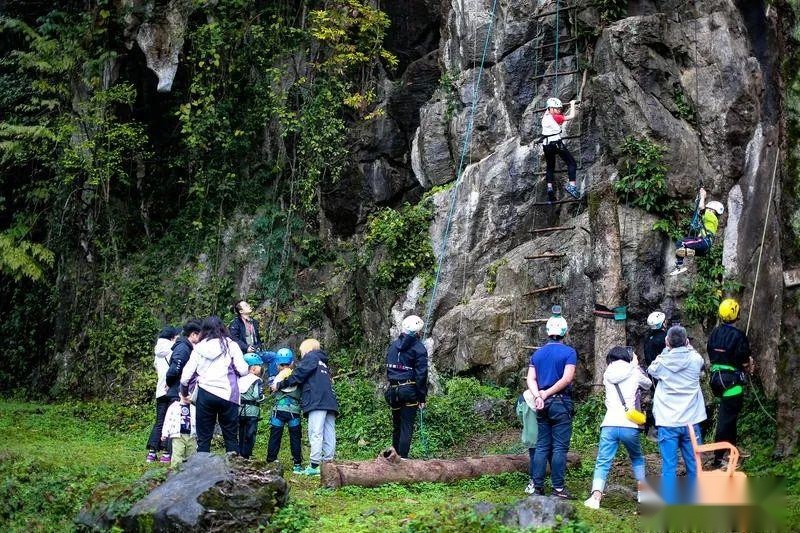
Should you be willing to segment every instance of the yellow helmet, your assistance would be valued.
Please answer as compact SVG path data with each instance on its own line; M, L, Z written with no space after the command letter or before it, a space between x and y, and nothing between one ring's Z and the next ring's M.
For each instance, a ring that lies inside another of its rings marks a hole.
M718 310L719 317L726 322L732 322L738 319L740 311L740 307L737 301L731 298L727 298L720 303Z

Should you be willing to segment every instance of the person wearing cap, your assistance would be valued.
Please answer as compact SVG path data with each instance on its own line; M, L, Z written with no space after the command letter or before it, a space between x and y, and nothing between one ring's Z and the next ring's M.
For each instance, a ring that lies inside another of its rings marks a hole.
M338 400L332 386L332 381L328 364L329 357L321 348L319 341L315 339L306 339L300 345L299 349L301 356L300 362L288 377L281 379L276 378L271 388L273 392L292 386L301 386L301 408L308 421L308 432L310 447L310 464L301 474L312 476L320 476L320 466L323 461L330 461L334 458L336 445L335 423L339 410Z
M647 317L647 323L650 329L650 333L644 343L644 355L643 368L645 369L654 361L656 357L662 353L666 346L666 315L660 311L654 311ZM644 427L644 433L655 442L655 421L652 408L652 401L648 392L648 399L645 403L647 420ZM657 386L657 380L654 380L654 386Z
M691 236L683 238L675 243L676 248L675 255L676 259L674 271L669 275L677 275L688 270L684 265L684 258L689 257L706 255L713 243L718 231L719 218L724 212L724 205L718 201L711 201L706 204L706 190L701 187L699 193L698 213L701 215L700 228L697 236Z
M293 474L302 474L304 470L302 466L301 427L301 421L302 415L300 402L301 398L301 392L297 385L277 389L274 394L274 405L270 421L270 431L267 455L267 462L272 462L277 460L280 449L284 426L288 427L290 446L293 462ZM294 356L292 350L288 348L280 348L274 360L279 370L274 379L281 383L292 374L294 363Z
M573 99L570 103L570 109L567 114L563 114L563 105L560 99L553 97L547 99L546 108L541 121L542 132L541 137L546 164L547 197L549 202L555 201L554 181L555 159L557 154L567 166L568 180L565 190L576 199L581 197L577 187L576 178L577 165L575 159L563 143L563 124L575 118L579 103Z
M715 441L737 444L737 420L743 406L744 386L747 382L747 375L753 375L755 364L752 357L748 338L744 332L733 325L739 319L740 307L736 300L728 298L719 303L718 314L722 322L711 333L707 342L707 351L711 365L711 391L718 398L719 404ZM713 466L718 469L723 466L724 451L716 451Z
M241 394L239 414L239 435L240 455L244 458L251 457L255 442L261 411L260 405L265 401L263 382L261 377L263 369L263 363L260 357L254 354L245 354L244 359L248 366L248 373L238 379L238 386L240 391L245 391Z
M637 491L642 492L645 488L645 461L639 438L639 425L628 417L628 413L633 409L638 409L640 404L640 391L651 388L651 382L638 363L638 358L631 348L616 346L610 350L606 357L607 367L603 376L606 412L601 425L600 438L590 497L584 502L585 506L594 509L599 509L607 479L620 443L625 447L631 460L634 477L637 481Z
M243 300L238 302L234 305L233 310L236 316L230 324L229 329L230 337L237 343L244 354L258 352L261 347L261 340L259 332L259 322L251 316L253 311L250 305Z
M397 454L404 458L408 458L413 433L413 429L418 409L424 408L428 390L428 356L426 348L419 339L424 324L421 318L415 315L411 315L403 319L401 326L401 334L388 348L386 358L386 368L388 384L385 397L391 409L393 426L392 444Z
M574 499L565 486L566 458L570 443L574 410L571 384L574 378L577 362L577 352L563 342L568 330L568 324L562 316L558 315L547 320L546 329L549 340L546 344L532 353L526 379L528 388L532 394L537 408L538 432L537 444L533 455L532 482L525 490L529 494L544 495L544 485L547 467L549 462L554 496L564 499Z
M658 444L662 459L662 486L664 501L669 504L679 503L677 483L678 450L683 457L687 478L692 483L696 481L697 471L690 435L687 426L692 426L698 443L702 442L700 423L707 418L700 381L705 363L701 355L696 352L690 343L685 328L673 325L667 332L666 341L666 349L648 366L647 373L659 381L654 395L653 410L658 430ZM691 503L691 497L684 503Z

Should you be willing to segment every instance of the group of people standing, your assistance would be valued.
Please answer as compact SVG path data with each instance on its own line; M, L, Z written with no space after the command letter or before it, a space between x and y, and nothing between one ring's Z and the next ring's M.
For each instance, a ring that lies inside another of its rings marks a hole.
M631 346L613 347L606 356L607 367L603 376L606 412L601 425L599 444L590 497L583 503L593 509L599 508L608 475L620 443L625 447L631 460L640 503L653 496L645 480L645 461L639 437L648 417L641 410L641 392L654 387L652 411L662 463L661 478L661 496L666 503L678 503L689 491L682 493L677 488L678 452L682 455L689 484L696 478L697 472L691 441L691 432L702 442L700 425L707 417L701 384L704 374L709 374L712 392L720 400L715 440L737 444L737 420L742 408L744 386L755 368L746 335L733 325L739 317L740 307L734 299L726 299L719 306L718 313L722 323L712 331L707 344L708 364L692 345L685 329L680 324L667 328L665 314L657 310L647 319L652 331L645 343L645 360L641 362ZM546 325L549 342L532 353L527 376L527 388L518 401L518 411L523 421L523 442L534 443L529 449L531 460L529 484L526 493L544 495L546 470L549 463L553 496L573 500L565 485L566 460L571 437L573 415L572 386L577 360L576 351L563 342L568 330L567 322L562 316L552 316ZM724 452L716 452L712 467L725 468Z
M322 460L332 460L335 453L335 418L339 409L327 363L328 357L316 339L306 339L299 346L301 360L295 365L293 350L285 346L276 352L262 351L258 322L251 317L252 310L245 300L234 305L236 316L228 329L217 316L185 322L182 331L169 327L162 330L156 343L154 363L157 375L156 396L156 420L147 443L147 462L157 461L178 466L196 451L209 453L215 426L219 424L226 452L249 458L253 451L263 404L269 389L274 395L267 460L274 461L278 455L284 426L288 427L295 474L319 475ZM310 464L303 469L301 450L301 417L307 416L310 446Z

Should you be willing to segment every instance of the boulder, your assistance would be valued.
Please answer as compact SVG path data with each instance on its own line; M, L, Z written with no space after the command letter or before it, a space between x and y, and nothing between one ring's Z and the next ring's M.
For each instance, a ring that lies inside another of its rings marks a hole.
M194 9L194 3L190 0L170 0L165 9L154 10L154 2L146 3L148 13L158 13L157 17L141 24L136 35L136 41L145 56L147 65L158 77L157 92L170 92L179 62L179 55L182 50L189 17Z
M503 524L511 528L523 530L536 530L548 528L554 528L574 518L576 513L573 505L569 502L555 498L542 496L530 496L512 505L506 506L495 506L491 504L483 503L477 504L474 509L478 515L490 515Z
M181 470L173 474L162 484L136 503L118 522L124 531L192 531L200 529L207 531L221 531L230 528L256 528L267 523L272 514L288 500L288 485L283 478L280 465L276 463L247 462L238 458L200 453L189 458Z

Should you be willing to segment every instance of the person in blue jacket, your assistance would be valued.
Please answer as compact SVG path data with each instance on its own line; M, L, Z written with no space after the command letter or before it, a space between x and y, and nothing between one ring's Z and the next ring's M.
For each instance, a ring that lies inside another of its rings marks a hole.
M417 411L424 408L428 390L428 355L425 347L418 338L424 324L421 318L414 314L405 318L402 323L402 333L388 348L386 360L388 387L385 396L392 412L393 430L392 444L397 454L404 458L408 457Z

